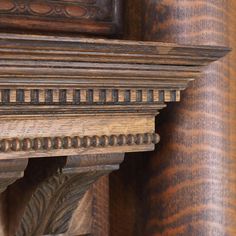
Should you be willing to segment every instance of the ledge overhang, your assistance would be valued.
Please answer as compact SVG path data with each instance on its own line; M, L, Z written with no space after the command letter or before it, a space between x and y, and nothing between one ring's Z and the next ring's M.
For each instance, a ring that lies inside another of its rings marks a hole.
M40 36L9 34L0 34L0 159L24 158L50 156L65 156L83 154L114 153L145 151L153 150L155 145L159 140L159 136L155 132L155 117L161 109L165 107L166 102L180 102L180 92L186 88L189 82L200 76L204 67L210 63L226 55L229 51L227 47L204 46L187 46L174 44L153 42L139 42L119 40L112 40L46 36Z

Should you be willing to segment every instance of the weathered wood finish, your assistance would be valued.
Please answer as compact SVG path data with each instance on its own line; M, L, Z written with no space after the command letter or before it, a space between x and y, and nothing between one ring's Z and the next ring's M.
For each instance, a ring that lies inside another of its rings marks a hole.
M166 112L162 123L158 122L161 128L162 141L157 151L152 156L149 170L150 176L148 187L148 194L150 203L146 234L147 235L236 235L235 221L236 211L235 196L235 169L236 163L235 154L230 156L229 147L229 91L235 88L229 88L228 58L211 66L205 71L204 76L192 83L189 89L184 93L182 102ZM228 21L229 9L234 6L229 6L227 1L150 1L146 0L146 14L145 35L147 40L155 40L169 42L196 44L228 45L228 38L227 25L235 29L234 21L235 15ZM231 60L232 65L235 69L235 61ZM235 41L232 35L231 42Z
M58 0L54 1L48 0L33 0L29 1L21 0L1 0L0 9L0 29L3 31L25 31L29 30L37 33L45 31L50 33L57 32L57 33L64 32L96 34L101 34L106 35L110 34L121 33L121 0L93 0L89 1L85 0Z

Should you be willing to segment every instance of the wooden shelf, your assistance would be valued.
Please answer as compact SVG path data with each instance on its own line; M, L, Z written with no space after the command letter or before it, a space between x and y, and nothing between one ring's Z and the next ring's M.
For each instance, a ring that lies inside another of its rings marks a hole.
M0 34L0 165L1 175L0 182L2 191L25 173L25 177L11 188L12 196L20 191L23 199L19 204L15 198L9 200L16 214L12 214L9 224L9 231L11 235L56 235L67 232L72 215L83 195L94 181L118 168L123 159L124 153L128 152L151 151L159 140L159 135L155 133L155 117L161 109L165 107L167 102L179 102L181 90L185 89L189 82L200 76L203 68L211 62L215 61L227 54L230 49L223 47L189 46L161 43L63 37L22 35L12 34ZM26 190L22 192L23 186L27 186ZM64 156L59 159L55 156Z
M164 107L166 102L180 101L180 91L186 88L189 82L199 76L203 67L225 55L229 50L224 47L190 46L163 43L110 40L64 37L19 35L13 34L0 34L0 93L1 151L0 158L19 158L43 156L52 156L99 153L126 152L152 150L159 139L155 134L154 119L155 115Z

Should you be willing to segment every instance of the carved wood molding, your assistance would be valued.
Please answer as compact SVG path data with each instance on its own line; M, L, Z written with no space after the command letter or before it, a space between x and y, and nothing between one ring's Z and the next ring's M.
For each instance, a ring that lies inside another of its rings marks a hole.
M123 160L124 154L113 154L111 155L100 155L78 156L73 156L65 158L43 158L35 160L31 160L26 170L24 178L11 187L10 191L13 199L11 205L17 210L18 214L12 219L12 223L10 225L10 235L24 236L27 235L55 235L67 232L73 214L84 194L88 189L99 177L119 168L119 163ZM22 201L18 205L14 205L14 194L21 190L24 189L24 193L22 193Z
M185 89L190 81L199 76L204 66L228 53L228 49L223 47L191 46L149 42L140 42L69 37L37 36L10 34L0 34L0 91L1 157L7 159L11 158L76 155L80 154L113 153L119 153L154 150L154 144L160 139L155 134L154 119L159 110L166 106L164 102L179 101L181 90Z
M80 149L78 148L86 149L94 147L101 148L112 147L121 146L119 147L127 146L142 145L146 145L155 144L159 142L159 135L154 133L154 134L147 133L145 134L137 134L135 135L131 134L125 135L119 134L121 135L117 135L105 136L107 135L88 137L90 136L81 137L77 136L73 137L43 137L31 139L30 138L18 139L8 139L0 140L0 152L5 152L34 151L43 150L47 151L55 149Z
M118 164L122 161L124 152L152 151L159 140L159 135L155 133L155 117L167 102L179 101L181 91L187 87L188 83L200 75L206 65L224 56L229 50L223 47L193 46L187 46L161 43L63 37L8 34L0 34L0 159L22 159L31 158L24 177L9 187L10 205L9 214L13 215L10 220L9 235L21 236L26 235L60 234L66 232L74 211L83 195L89 187L98 177L106 174L118 168ZM21 201L14 197L21 193ZM66 158L56 158L56 156L69 156Z
M14 89L4 89L0 90L0 105L4 106L11 105L21 105L19 106L28 105L65 105L83 106L94 105L122 105L131 104L133 105L139 103L144 104L148 104L162 102L176 102L180 100L180 90L161 90L155 89L151 88L145 88L139 89L135 88L127 89L115 89L110 88L92 89L80 89L66 88L62 89L58 88L32 89L25 89L21 87Z
M66 32L76 32L102 34L113 34L120 30L121 23L120 20L120 10L121 0L72 0L68 1L64 0L33 0L29 1L21 0L1 0L0 9L0 28L16 30L20 28L20 29L37 31L38 30L55 32L53 31Z

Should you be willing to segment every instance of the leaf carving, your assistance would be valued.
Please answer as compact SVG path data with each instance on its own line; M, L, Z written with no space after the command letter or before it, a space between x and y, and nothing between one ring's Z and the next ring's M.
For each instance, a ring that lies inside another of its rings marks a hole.
M37 236L45 234L57 234L66 232L68 230L68 226L73 213L77 207L80 200L89 187L102 173L92 173L88 172L86 173L65 175L60 173L55 174L54 176L50 177L39 186L32 196L32 197L26 208L18 231L17 230L16 236Z
M21 206L21 214L12 235L19 236L30 236L55 235L65 233L68 231L71 219L81 200L88 189L98 178L118 168L119 164L123 159L123 155L114 154L105 156L93 155L85 157L57 158L42 158L42 160L31 160L31 161L25 175L25 181L26 185L31 184L31 187L27 190L29 192L27 200L23 201L23 206Z

